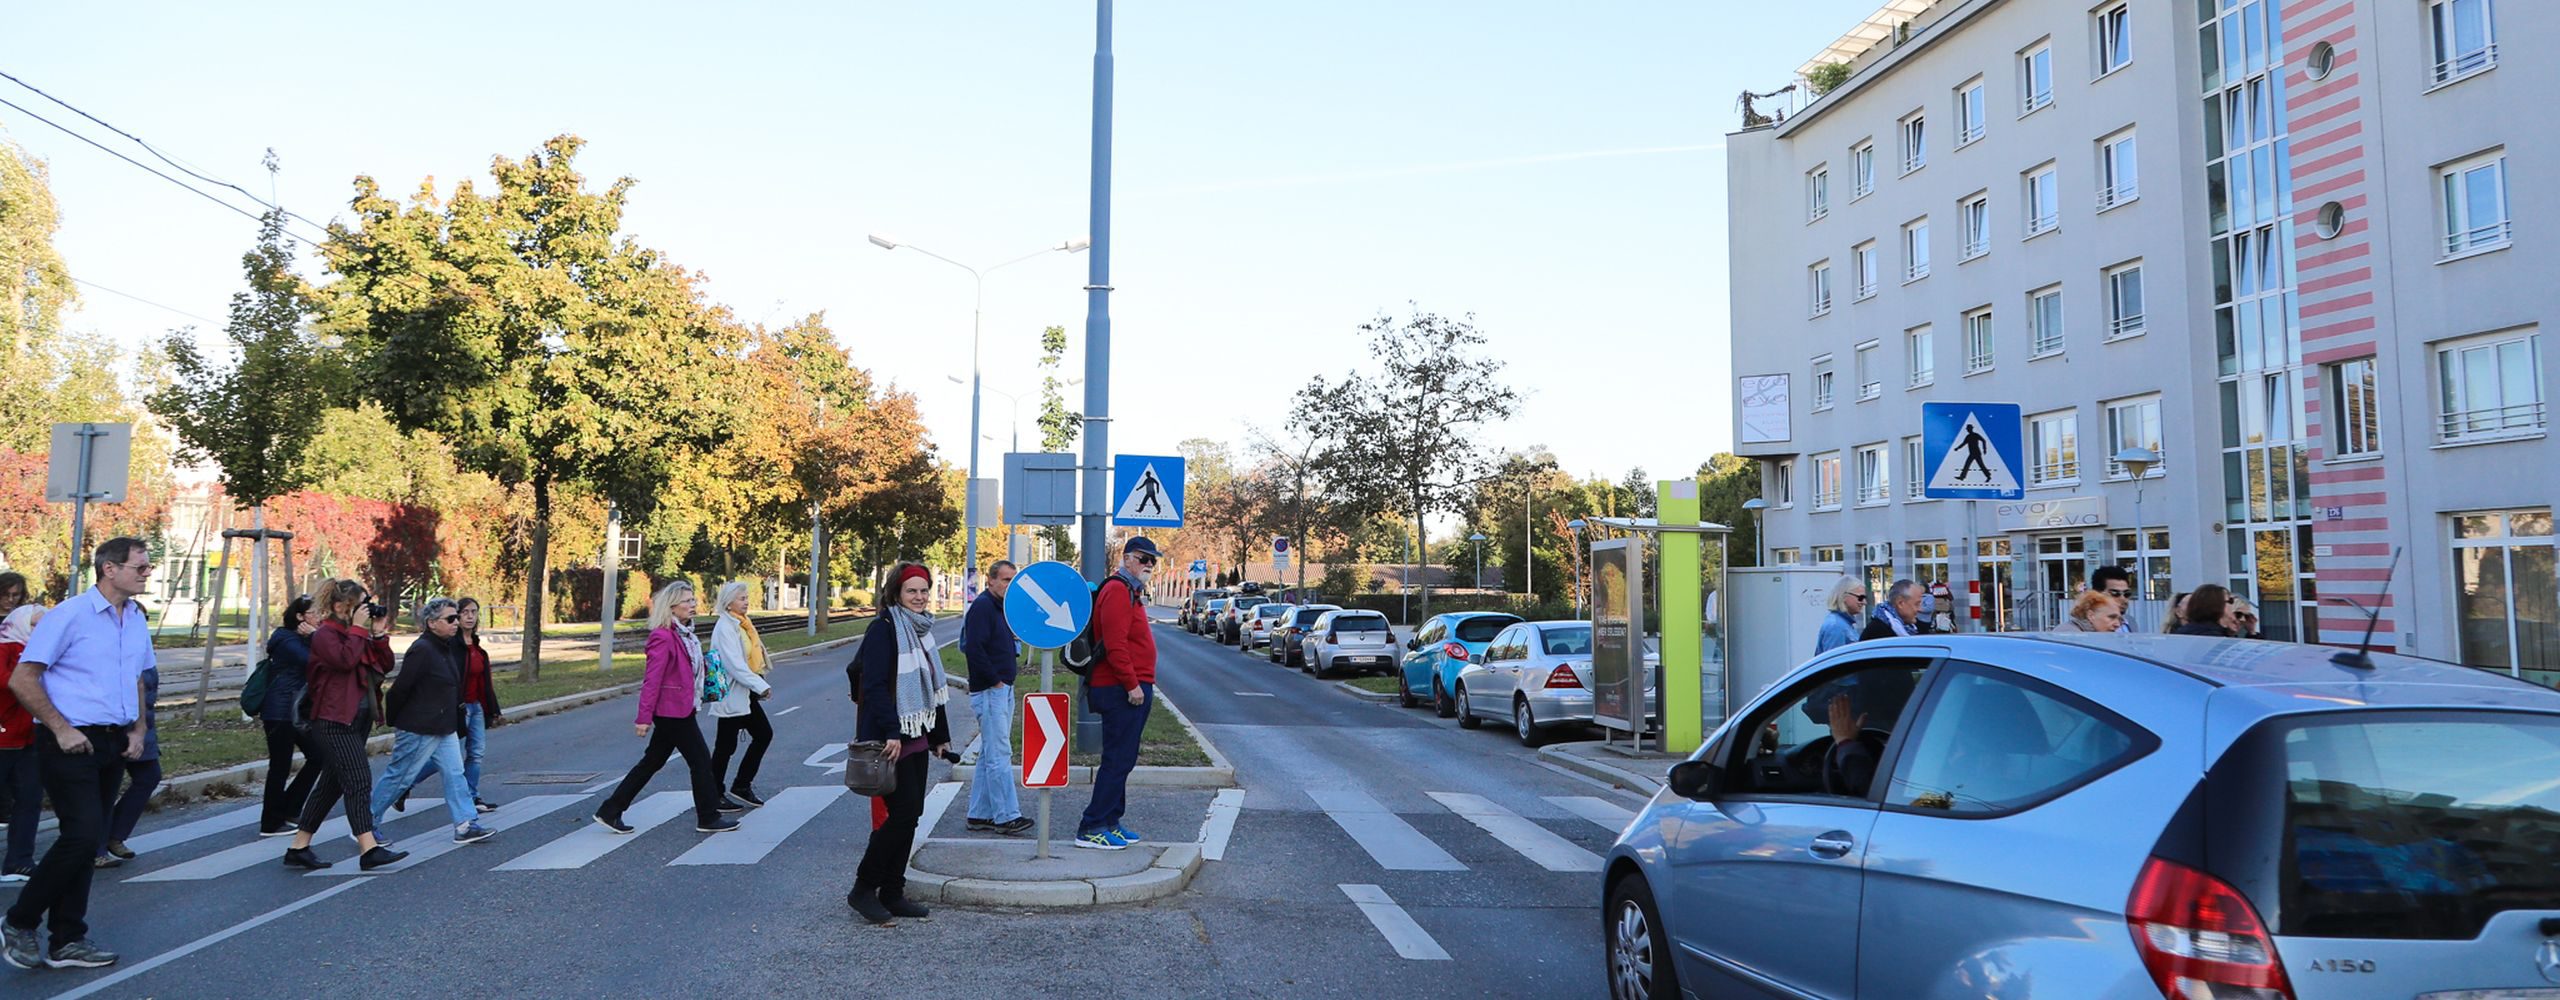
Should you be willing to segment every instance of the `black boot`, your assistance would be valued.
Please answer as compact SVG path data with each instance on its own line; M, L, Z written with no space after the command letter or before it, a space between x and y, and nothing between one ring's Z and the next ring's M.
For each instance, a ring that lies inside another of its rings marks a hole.
M876 890L862 886L856 886L848 893L847 902L863 919L877 926L889 926L895 924L895 915L879 898Z

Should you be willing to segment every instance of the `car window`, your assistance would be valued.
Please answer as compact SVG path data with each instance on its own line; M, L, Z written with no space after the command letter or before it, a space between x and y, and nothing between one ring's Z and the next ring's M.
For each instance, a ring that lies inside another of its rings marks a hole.
M1464 643L1484 642L1497 635L1509 625L1517 623L1518 619L1502 616L1479 616L1462 620L1456 627L1457 638Z
M1547 656L1567 656L1588 654L1591 650L1592 640L1592 629L1587 625L1549 627L1541 631L1542 648Z
M2008 674L1968 668L1951 674L1919 716L1888 791L1888 804L1960 815L1998 815L2032 807L2103 774L2133 757L2139 731L2120 719L2041 684Z
M1890 745L1901 716L1932 662L1911 656L1861 660L1854 666L1801 684L1753 716L1751 722L1736 731L1758 734L1743 751L1729 786L1736 794L1820 795L1864 799L1874 768ZM1843 700L1851 721L1860 725L1862 749L1834 755L1829 710L1834 700ZM1863 758L1865 770L1852 765Z

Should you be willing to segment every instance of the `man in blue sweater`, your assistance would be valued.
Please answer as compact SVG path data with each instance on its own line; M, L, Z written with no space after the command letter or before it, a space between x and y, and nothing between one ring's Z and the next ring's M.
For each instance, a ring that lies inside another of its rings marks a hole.
M978 726L978 748L966 825L969 830L1019 835L1035 824L1020 811L1010 743L1015 705L1014 683L1017 675L1017 639L1006 619L1002 603L1017 569L1011 561L1000 560L989 566L986 589L970 604L964 618L962 646L967 663L971 707Z

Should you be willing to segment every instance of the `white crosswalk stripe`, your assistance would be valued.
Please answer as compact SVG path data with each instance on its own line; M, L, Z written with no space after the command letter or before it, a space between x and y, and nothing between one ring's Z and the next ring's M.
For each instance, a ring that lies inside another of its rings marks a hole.
M1565 872L1597 872L1602 868L1600 858L1591 852L1480 795L1436 791L1428 793L1433 799L1533 862L1550 871Z
M617 834L598 823L590 822L565 835L498 866L493 871L560 870L580 868L637 839L639 835L678 815L691 813L693 797L689 791L664 791L644 797L625 811L623 820L635 829L631 835Z
M1308 789L1309 797L1384 869L1408 871L1464 871L1467 867L1409 824L1364 793L1354 789Z
M740 829L709 837L671 861L669 865L749 865L762 860L784 840L845 793L843 785L790 787L772 795L765 805L739 817Z
M1545 801L1571 812L1615 834L1622 833L1635 817L1633 812L1602 799L1590 796L1545 796Z
M439 824L424 836L397 848L408 852L408 857L397 863L366 872L361 867L358 855L345 858L327 868L312 872L311 876L349 876L365 874L386 874L412 868L464 846L452 840L452 826ZM481 816L478 821L492 831L502 831L570 806L589 797L580 793L530 796L503 804L498 810Z

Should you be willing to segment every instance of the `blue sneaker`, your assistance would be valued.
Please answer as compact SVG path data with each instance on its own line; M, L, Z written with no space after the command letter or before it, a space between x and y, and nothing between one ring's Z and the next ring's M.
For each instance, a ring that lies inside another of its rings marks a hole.
M1143 842L1143 838L1135 832L1124 826L1116 826L1113 831L1121 838L1124 843L1133 845Z
M1116 851L1126 849L1129 845L1116 830L1106 830L1100 832L1079 834L1073 842L1076 847L1099 850Z

